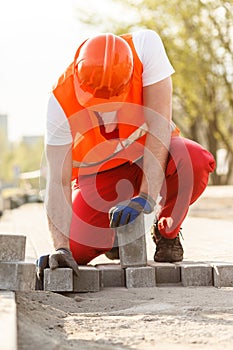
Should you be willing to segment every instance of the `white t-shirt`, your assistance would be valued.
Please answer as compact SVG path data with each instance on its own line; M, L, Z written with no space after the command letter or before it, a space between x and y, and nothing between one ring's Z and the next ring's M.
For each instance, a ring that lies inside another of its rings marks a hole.
M151 30L145 29L132 33L132 37L135 48L139 58L141 61L143 66L142 81L143 86L151 85L164 79L165 79L175 72L167 56L161 39L157 33ZM47 112L47 125L46 129L45 142L50 145L62 145L69 144L73 141L69 123L67 118L62 108L54 95L52 93L49 98Z

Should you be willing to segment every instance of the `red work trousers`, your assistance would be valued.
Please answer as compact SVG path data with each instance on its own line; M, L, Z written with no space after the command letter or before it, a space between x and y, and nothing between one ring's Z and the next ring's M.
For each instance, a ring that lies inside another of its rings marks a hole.
M129 199L139 193L143 173L142 166L142 160L137 163L128 163L110 170L98 173L94 175L84 176L79 177L77 186L74 186L73 193L73 215L70 232L70 248L77 263L84 265L96 257L112 248L114 241L115 231L109 228L109 210L121 201ZM162 198L160 203L161 209L158 215L158 219L162 217L172 217L173 221L172 226L163 230L162 235L167 238L174 238L178 235L181 225L187 214L189 206L199 197L206 187L208 183L209 174L215 169L215 161L211 153L197 143L182 137L173 137L170 146L169 153L164 182L160 194Z

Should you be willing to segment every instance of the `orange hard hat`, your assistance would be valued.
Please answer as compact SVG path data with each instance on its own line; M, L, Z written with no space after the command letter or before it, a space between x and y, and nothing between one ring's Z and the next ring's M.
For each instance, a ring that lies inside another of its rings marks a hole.
M128 94L133 70L133 55L130 47L126 41L120 37L110 33L98 35L87 40L82 44L75 55L74 68L74 84L76 96L80 104L86 108L90 108L97 105L102 105L110 102L115 103L124 102Z

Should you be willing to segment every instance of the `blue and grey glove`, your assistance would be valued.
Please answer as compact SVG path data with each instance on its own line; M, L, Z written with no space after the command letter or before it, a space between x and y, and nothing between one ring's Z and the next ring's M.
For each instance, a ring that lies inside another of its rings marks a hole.
M122 202L110 209L109 213L110 221L110 228L114 228L125 225L132 222L133 221L142 213L144 213L148 214L154 211L155 204L156 204L154 200L146 194L141 192L139 195L127 201Z

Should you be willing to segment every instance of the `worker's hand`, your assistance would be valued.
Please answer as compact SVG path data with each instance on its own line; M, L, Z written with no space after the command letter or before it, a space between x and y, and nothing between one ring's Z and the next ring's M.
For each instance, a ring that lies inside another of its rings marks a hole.
M53 270L59 267L68 267L72 269L77 276L79 275L79 270L78 265L74 259L70 250L66 248L59 248L53 253L49 255L49 266L51 270Z
M142 212L147 214L151 213L154 209L155 205L155 201L147 195L143 193L141 193L137 196L127 201L122 202L110 209L109 215L110 217L110 228L114 228L125 225L135 220Z
M63 248L59 248L61 249L57 249L54 253L42 256L37 259L36 264L37 271L36 272L37 278L36 285L36 289L42 290L43 288L43 284L44 270L48 268L54 269L58 267L68 267L73 269L74 273L78 276L79 272L78 265L73 258L72 254L70 250Z
M44 270L47 268L51 268L52 270L58 267L68 267L72 268L75 274L78 275L79 271L78 266L74 259L70 250L63 248L59 248L61 249L58 249L53 253L49 255L44 255L38 258L36 262L37 272L37 281L39 285L43 282Z

